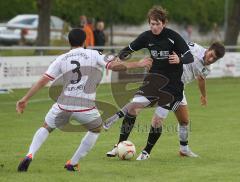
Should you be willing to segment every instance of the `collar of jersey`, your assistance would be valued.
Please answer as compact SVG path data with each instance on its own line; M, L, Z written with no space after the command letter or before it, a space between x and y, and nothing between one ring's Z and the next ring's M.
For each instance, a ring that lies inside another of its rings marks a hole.
M69 51L72 52L79 50L84 48L82 47L76 47L78 48L74 48Z

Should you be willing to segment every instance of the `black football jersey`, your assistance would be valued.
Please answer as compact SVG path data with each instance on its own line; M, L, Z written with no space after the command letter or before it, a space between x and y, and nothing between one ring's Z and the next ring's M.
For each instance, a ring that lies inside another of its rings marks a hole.
M151 31L151 30L143 32L143 33L139 35L137 39L136 39L131 43L130 43L129 47L132 51L136 51L142 49L142 48L146 48L148 49L152 59L153 59L153 63L152 67L150 71L152 73L158 73L162 74L166 76L170 79L176 79L181 80L181 76L183 71L183 68L182 63L178 64L169 64L169 55L173 53L173 50L180 58L185 54L190 52L189 48L183 38L176 32L170 29L166 28L164 28L159 35L154 35Z
M176 32L168 28L164 28L159 35L153 34L151 30L144 32L137 37L134 41L129 44L129 46L121 50L119 54L120 59L124 60L130 54L135 51L137 51L143 48L147 48L153 60L153 64L149 72L151 73L155 73L163 75L169 79L168 84L164 88L160 89L167 92L174 96L174 103L182 100L183 96L183 84L181 78L183 71L183 64L187 64L193 62L194 60L188 46L182 37ZM180 60L180 64L169 64L169 55L174 53L173 52L177 54ZM143 91L141 87L138 94ZM153 89L152 87L148 89Z

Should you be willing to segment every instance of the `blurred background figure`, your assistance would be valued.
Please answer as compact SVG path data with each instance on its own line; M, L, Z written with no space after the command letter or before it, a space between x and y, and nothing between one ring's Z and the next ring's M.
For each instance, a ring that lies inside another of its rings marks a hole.
M86 39L84 45L85 43L85 47L94 46L94 36L93 31L91 27L91 25L89 25L87 21L87 17L85 15L81 15L83 16L80 16L80 28L81 28L85 31L86 35Z
M26 40L25 36L28 34L28 30L24 28L22 30L21 28L20 37L19 45L23 45L22 46L26 45Z
M89 17L87 17L87 25L93 32L95 28L94 24L95 26L95 18Z
M184 30L182 32L182 34L181 34L186 43L193 41L191 40L192 32L192 25L188 24L187 23L184 27Z
M102 20L98 20L96 23L96 28L95 26L94 34L95 46L104 46L106 41L106 39L104 31L104 22ZM103 52L103 49L97 49L98 51Z
M219 28L217 23L213 23L212 33L212 37L211 42L217 42L215 41L221 42L221 36Z

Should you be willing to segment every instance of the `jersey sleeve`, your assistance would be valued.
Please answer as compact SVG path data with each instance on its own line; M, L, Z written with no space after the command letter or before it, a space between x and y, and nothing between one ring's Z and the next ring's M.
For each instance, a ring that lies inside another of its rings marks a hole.
M102 54L99 52L97 52L96 55L97 64L102 67L106 67L104 68L108 69L108 67L112 60L113 61L115 57L116 56L110 55L106 55Z
M175 33L174 38L175 36L175 42L174 40L175 44L175 52L180 55L183 55L187 53L188 52L190 52L190 50L187 44L184 40L179 34Z
M53 80L61 74L61 60L58 56L55 61L51 63L47 70L44 74L44 76L48 77L50 80Z
M143 48L146 48L146 43L148 39L147 36L147 32L144 32L138 36L134 41L129 44L129 46L128 46L131 51L137 51Z
M148 40L147 36L147 32L144 32L141 34L132 42L126 47L119 52L118 57L123 61L127 60L128 59L130 54L135 51L137 51L143 48L146 48L146 41Z
M193 55L200 59L202 59L206 50L205 48L198 44L197 43L189 42L188 45L190 50Z
M187 44L181 36L177 33L176 32L174 36L175 38L175 52L180 56L180 60L181 60L183 64L188 64L193 62L194 60L193 55L192 55L190 50Z

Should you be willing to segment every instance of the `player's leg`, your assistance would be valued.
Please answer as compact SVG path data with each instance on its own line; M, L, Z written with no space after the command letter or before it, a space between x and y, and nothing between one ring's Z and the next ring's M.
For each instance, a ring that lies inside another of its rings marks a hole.
M44 143L48 136L55 128L50 127L45 121L43 125L43 126L37 130L37 131L34 136L31 144L29 148L29 150L27 154L27 156L32 156L33 159L35 155L35 154L39 149L43 143Z
M167 116L169 112L170 111L162 107L158 106L155 111L155 113L152 119L151 127L149 133L147 143L145 147L141 153L136 160L145 160L149 158L150 156L151 151L154 146L160 137L162 132L162 127L164 120Z
M180 144L180 150L179 154L182 156L195 157L197 157L197 155L193 153L190 149L188 145L189 127L189 117L188 106L185 104L181 104L175 112L175 115L178 121L178 132Z
M73 118L80 122L84 121L88 123L84 125L88 131L82 139L80 144L79 146L70 160L65 164L65 168L70 171L74 171L78 170L79 172L79 166L78 164L79 160L80 160L85 157L94 146L100 134L102 126L102 120L99 113L97 109L96 109L83 113L75 113L73 114Z
M123 107L117 112L112 116L110 118L106 119L106 120L103 124L103 128L107 131L116 121L125 116L132 104L131 102L127 104Z
M20 163L18 167L18 171L20 172L24 172L28 170L28 168L36 153L47 138L49 134L49 133L53 131L53 128L51 128L46 124L48 123L44 123L42 127L37 130L33 137L32 142L29 148L29 150L26 156Z
M59 121L63 120L62 121L68 120L69 117L67 116L62 116L63 112L62 114L63 111L60 110L56 104L54 104L47 114L45 118L45 121L42 127L37 130L33 137L32 142L29 148L29 150L26 156L20 163L18 167L18 172L27 171L29 166L35 155L42 145L46 140L51 132L57 127L57 120Z
M150 102L146 97L142 96L135 96L132 101L131 103L127 104L125 110L125 114L121 128L120 135L118 143L122 142L123 141L127 140L128 137L134 125L136 118L137 114L144 108L150 104Z
M129 135L133 128L135 123L136 117L138 113L142 109L148 105L150 104L150 102L146 97L142 96L135 96L132 101L131 104L128 104L128 108L125 116L124 117L121 127L120 132L119 138L118 142L114 146L112 150L106 153L107 156L110 157L114 157L117 155L117 144L128 139Z
M64 167L68 170L71 171L77 171L81 170L79 168L78 162L89 153L89 152L94 146L100 134L101 127L97 128L93 131L88 131L82 139L80 145L75 152L71 159L68 161L67 162Z
M157 101L159 106L163 106L167 104L172 102L174 98L173 95L167 92L158 90L162 87L159 87L159 89L155 90L149 86L148 87L144 87L139 90L139 91L141 95L137 95L139 101L144 102L144 107L151 106L153 106ZM103 128L106 130L108 130L111 126L114 123L119 119L125 116L128 112L136 103L131 102L127 104L120 110L114 115L106 120L103 124ZM160 80L156 80L155 85L158 83L159 84L160 82L160 85L166 83L164 82L161 83L161 79ZM158 75L158 77L161 78L161 76L162 75ZM143 101L141 97L145 98L144 99ZM153 87L155 88L157 86ZM160 98L162 99L159 99ZM147 101L144 101L145 100Z

